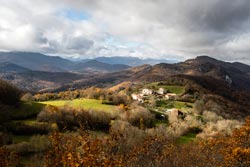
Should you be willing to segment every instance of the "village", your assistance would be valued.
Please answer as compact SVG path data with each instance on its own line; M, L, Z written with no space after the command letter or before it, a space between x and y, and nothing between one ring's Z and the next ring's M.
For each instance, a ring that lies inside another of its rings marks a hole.
M142 104L144 104L149 103L149 99L153 97L156 101L167 101L169 102L176 101L180 95L170 92L167 90L161 87L157 90L156 90L145 88L140 91L140 93L135 93L131 94L132 99L141 103ZM177 118L181 118L185 117L185 116L184 112L179 109L175 108L175 106L174 106L170 108L163 108L165 109L160 111L157 109L154 110L162 114L161 116L164 118L165 118L165 114L169 115L170 113L173 117Z
M147 101L149 96L153 96L157 99L174 100L176 99L177 94L175 93L170 93L166 90L167 89L161 88L160 87L158 91L155 91L151 89L145 89L147 88L143 89L142 89L141 93L137 94L133 93L131 96L133 100L138 101L141 103L145 103L146 99Z

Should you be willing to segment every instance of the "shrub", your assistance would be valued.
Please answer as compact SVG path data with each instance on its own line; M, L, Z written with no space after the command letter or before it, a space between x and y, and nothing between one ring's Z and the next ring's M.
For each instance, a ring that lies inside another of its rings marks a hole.
M47 151L50 148L51 144L50 140L49 140L48 136L42 135L35 135L30 138L29 142L23 142L16 144L14 144L7 146L8 150L18 153L20 155L24 155L32 153L39 153Z
M235 128L239 128L242 124L240 121L236 120L219 120L216 122L208 122L204 128L203 129L202 133L198 134L197 137L202 138L206 138L215 136L220 133L222 133L226 135L228 135L232 134L232 133Z
M13 143L12 142L12 136L10 134L6 133L4 133L0 132L0 146L1 146L9 144Z
M44 121L52 123L56 123L61 130L64 128L71 129L75 127L85 126L86 128L104 130L108 130L110 125L110 121L115 118L110 114L110 113L102 111L89 110L77 109L66 106L62 107L47 106L39 113L38 117L38 121Z
M22 101L26 101L29 102L34 100L34 99L31 93L25 93L21 98Z
M19 102L21 95L21 91L17 88L9 83L5 81L0 80L0 104L3 103L1 104L10 105L15 105L15 106L19 104Z
M194 107L195 111L198 115L202 115L202 114L205 109L205 104L203 100L196 100L195 104L194 102Z
M46 123L37 123L32 125L28 125L21 122L16 122L18 123L8 123L6 124L6 128L8 131L13 133L14 134L20 135L31 134L47 134L49 133L49 129L50 129L48 124Z
M223 119L222 117L217 115L216 113L209 111L204 111L203 113L203 117L204 121L209 122L216 122Z
M0 166L3 167L10 167L19 166L19 158L16 153L14 153L9 150L5 147L0 147Z
M155 118L153 114L145 108L141 106L139 106L135 104L133 104L132 106L131 104L131 109L120 114L120 119L123 120L127 121L133 125L139 127L143 129L145 127L153 127L155 122Z

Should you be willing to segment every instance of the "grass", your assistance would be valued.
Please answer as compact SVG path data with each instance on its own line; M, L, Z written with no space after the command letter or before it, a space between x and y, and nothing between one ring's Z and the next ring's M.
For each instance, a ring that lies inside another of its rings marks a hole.
M13 135L13 142L14 144L22 142L28 142L32 135Z
M19 107L15 108L14 107L11 113L12 113L11 115L12 119L17 120L32 118L36 117L37 115L42 109L45 105L37 102L24 102L22 101Z
M147 84L146 87L150 87L156 89L163 88L167 90L171 93L181 94L184 93L185 89L185 88L184 86L172 85L159 85L159 82L152 82L154 83Z
M196 139L196 135L198 134L194 133L188 133L188 134L181 136L177 141L177 143L181 144L185 144L195 140Z
M178 101L168 100L161 100L156 102L156 107L161 108L169 108L167 109L175 108L179 109L188 108L192 108L193 106L193 104L191 103Z
M13 121L13 123L19 123L20 122L26 125L34 125L36 122L37 124L37 122L36 118L30 118L32 119L18 120Z
M89 99L77 99L73 100L65 100L51 101L39 102L44 105L45 105L60 106L68 105L74 107L82 109L90 109L104 111L112 111L117 109L119 107L112 105L102 104L102 102L101 100Z
M185 86L181 86L169 85L160 85L156 87L160 88L161 87L167 90L172 93L181 94L183 93L185 88L183 87Z

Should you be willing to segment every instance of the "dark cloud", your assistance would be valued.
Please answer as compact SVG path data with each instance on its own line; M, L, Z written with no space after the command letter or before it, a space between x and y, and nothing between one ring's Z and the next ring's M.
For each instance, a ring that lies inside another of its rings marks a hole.
M74 38L70 40L69 41L67 47L67 49L74 50L87 50L91 48L93 46L94 42L90 40L86 39L82 37L76 37L78 38Z
M48 53L54 53L66 55L75 54L90 56L110 56L114 55L146 57L150 57L184 59L193 57L199 55L208 55L220 59L232 61L241 61L250 64L249 56L250 48L250 0L210 0L206 1L198 0L81 0L77 1L67 0L61 0L60 3L56 0L39 0L35 1L27 0L20 1L8 0L0 3L0 49L11 50L35 50ZM69 18L59 14L68 9L84 13L88 13L90 17L88 17L83 20ZM106 39L111 38L116 39L108 43Z
M202 30L203 31L213 31L222 33L229 32L237 32L248 29L250 27L246 27L246 23L249 24L250 10L250 1L246 0L236 0L232 1L228 0L223 0L217 1L211 0L213 1L208 1L203 4L204 1L200 1L200 5L196 6L199 9L192 8L187 19L189 19L191 24L196 26Z

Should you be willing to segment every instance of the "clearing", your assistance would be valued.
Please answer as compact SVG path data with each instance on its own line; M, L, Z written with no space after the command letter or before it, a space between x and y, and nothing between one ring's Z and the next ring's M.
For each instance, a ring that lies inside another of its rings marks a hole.
M88 99L76 99L74 100L64 100L52 101L48 101L40 102L41 104L45 104L55 106L63 106L67 105L69 106L78 108L83 109L91 109L100 111L104 111L108 112L113 111L118 109L118 107L113 105L103 104L102 105L102 100Z

